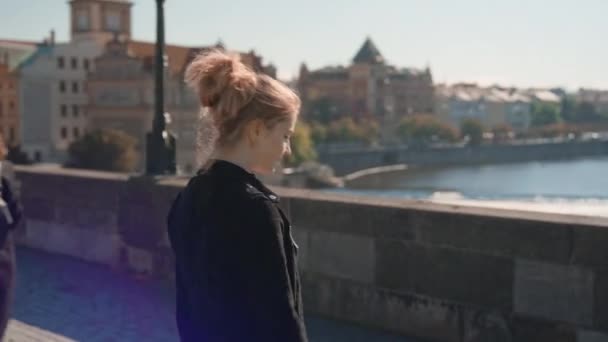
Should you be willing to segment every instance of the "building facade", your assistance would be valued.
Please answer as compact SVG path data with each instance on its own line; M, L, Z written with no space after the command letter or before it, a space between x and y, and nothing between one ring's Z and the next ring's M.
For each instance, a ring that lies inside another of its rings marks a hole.
M409 114L433 112L433 81L430 69L401 68L388 64L372 40L368 38L356 54L349 66L326 67L316 70L311 70L303 63L301 67L298 83L298 87L303 103L303 115L313 120L327 121L346 116L358 119L372 118L381 121L388 116L401 117Z
M22 61L34 52L35 48L35 44L30 42L14 41L0 41L0 133L6 145L13 147L17 146L21 144L20 129L20 109L19 74L17 68Z
M604 90L586 89L579 89L575 99L580 103L583 102L590 103L595 109L596 113L608 114L608 90Z
M151 131L154 114L155 76L155 45L151 43L121 39L117 36L113 40L107 43L103 52L95 61L95 70L88 75L88 88L89 104L87 108L90 129L108 128L123 131L136 139L138 152L141 157L137 171L142 171L145 164L145 152L146 134ZM190 61L198 54L211 49L225 49L224 45L219 43L213 46L203 47L190 47L166 45L166 62L164 79L165 111L170 118L167 122L167 129L176 136L176 161L178 174L192 174L196 168L197 135L198 119L200 111L198 96L185 86L184 73ZM263 65L261 57L251 51L246 53L240 53L241 60L253 70L268 73L272 76L276 75L276 69L271 65Z
M67 158L67 150L70 144L84 134L89 126L86 109L88 104L87 78L89 73L94 71L94 59L101 54L106 43L116 36L130 38L130 25L131 5L130 1L112 0L71 0L70 5L71 38L69 42L61 43L55 42L54 35L38 46L35 53L22 63L20 70L21 107L23 150L35 161L55 162L64 163Z
M531 105L534 100L516 89L493 87L484 88L473 84L456 84L451 86L441 85L436 86L435 105L437 116L443 121L457 128L467 119L473 119L479 121L485 130L489 131L499 126L508 125L516 132L522 132L529 129L531 122Z

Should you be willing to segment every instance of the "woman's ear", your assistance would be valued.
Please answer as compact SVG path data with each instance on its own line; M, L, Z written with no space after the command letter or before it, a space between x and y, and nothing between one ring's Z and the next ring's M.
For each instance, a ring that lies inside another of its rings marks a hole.
M248 141L251 146L255 145L259 138L263 133L264 125L262 121L258 119L255 119L248 123L248 124L246 128L247 132L247 137Z

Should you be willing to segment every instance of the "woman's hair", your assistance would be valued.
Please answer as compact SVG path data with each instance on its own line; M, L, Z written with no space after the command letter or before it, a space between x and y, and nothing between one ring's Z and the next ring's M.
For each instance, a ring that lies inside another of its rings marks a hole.
M202 108L197 135L199 167L205 168L215 149L233 144L241 138L243 129L247 123L257 119L265 123L268 128L272 128L275 124L299 112L301 102L297 95L284 84L266 75L254 72L240 61L239 55L216 50L212 50L198 55L188 66L185 73L185 82L196 91Z

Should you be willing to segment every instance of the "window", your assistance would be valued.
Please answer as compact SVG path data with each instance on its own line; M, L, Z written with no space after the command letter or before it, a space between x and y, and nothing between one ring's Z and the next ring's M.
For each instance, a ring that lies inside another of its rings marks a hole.
M73 105L72 108L73 115L74 117L78 117L79 113L79 106L77 105Z
M58 67L59 69L63 69L65 65L65 61L63 57L58 57Z
M76 14L76 25L78 30L88 30L89 28L89 18L88 14L86 10L78 10Z
M67 129L66 127L62 127L61 130L61 135L62 139L67 139Z
M78 139L79 137L79 129L78 127L74 127L73 130L73 135L75 139Z
M66 117L67 115L67 110L68 112L67 105L61 105L61 115L62 117Z
M88 59L84 59L83 62L83 66L86 71L90 70L89 69L89 61Z
M60 81L60 86L59 84L60 91L61 93L65 93L66 89L66 85L65 81Z
M120 12L107 12L105 19L105 26L107 30L112 31L116 31L114 32L120 31L121 26L120 19L121 19Z
M78 93L78 91L79 87L77 82L73 82L72 85L72 92L74 93Z
M36 162L40 162L42 159L42 155L40 151L35 151L34 154L34 159Z
M78 65L78 60L75 58L71 58L71 68L73 69L77 69Z

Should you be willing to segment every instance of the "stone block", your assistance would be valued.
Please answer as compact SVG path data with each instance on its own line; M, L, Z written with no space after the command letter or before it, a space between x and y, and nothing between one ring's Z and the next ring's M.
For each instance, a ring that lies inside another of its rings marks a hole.
M513 257L519 257L540 260L568 263L571 242L571 238L568 226L559 224L499 217L469 215L452 213L430 213L419 213L424 218L412 219L413 228L416 233L416 241L421 243L469 250L486 254Z
M311 231L309 234L308 244L309 253L307 257L308 268L312 271L335 277L349 279L365 283L371 283L374 281L375 253L374 240L370 237L364 237L338 233Z
M591 271L580 267L560 265L522 260L517 260L515 270L514 301L514 309L516 313L556 321L561 321L579 324L591 325L593 321L594 275Z
M600 330L608 332L608 269L596 271L595 278L594 290L595 294L594 305L594 327Z
M406 294L398 294L390 291L380 290L372 286L305 272L302 278L304 301L304 306L307 312L323 316L364 325L369 328L374 328L411 336L416 336L435 341L460 342L459 313L458 306L421 296Z
M577 342L577 335L576 328L571 325L527 317L514 316L511 321L512 341L515 342Z
M290 215L294 225L313 231L317 230L358 235L375 236L389 236L404 239L412 239L413 235L408 224L408 211L397 208L351 203L295 198L289 200L289 207Z
M51 222L55 219L55 208L54 201L51 199L37 197L33 197L27 196L28 197L23 197L22 202L24 210L24 214L26 218L37 220L41 220Z
M608 268L608 240L608 229L601 227L574 227L573 230L574 237L572 255L572 263L593 267Z
M394 240L385 240L379 239L376 245L376 283L379 287L407 293L415 293L458 303L467 303L500 310L510 310L512 306L513 272L513 261L507 258L486 255L464 251L422 245Z
M608 334L600 332L587 330L579 330L577 334L577 342L608 342Z

